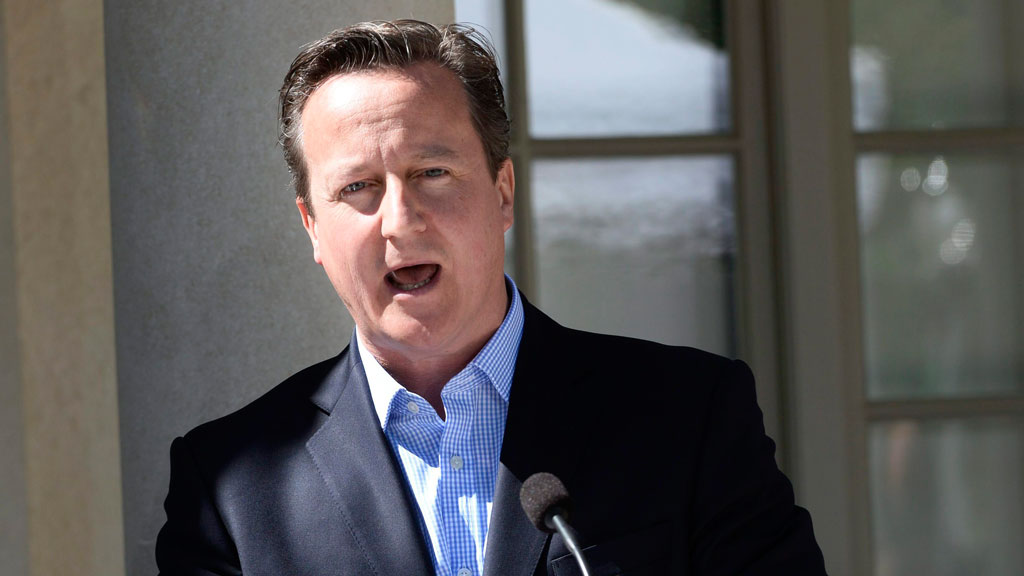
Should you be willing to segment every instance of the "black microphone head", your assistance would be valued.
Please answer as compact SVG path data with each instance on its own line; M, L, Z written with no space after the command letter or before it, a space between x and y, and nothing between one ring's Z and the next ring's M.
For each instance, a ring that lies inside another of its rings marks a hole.
M557 514L567 518L570 504L568 491L558 477L550 473L544 472L539 472L532 475L523 483L520 493L520 499L521 505L526 515L538 530L549 533L555 531L554 527L547 524L552 515Z

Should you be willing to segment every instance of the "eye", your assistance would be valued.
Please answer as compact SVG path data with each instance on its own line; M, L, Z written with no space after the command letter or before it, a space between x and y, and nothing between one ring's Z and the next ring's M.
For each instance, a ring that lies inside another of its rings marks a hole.
M423 175L427 177L433 178L445 175L449 172L445 169L439 168L431 168L423 171Z
M363 181L359 181L348 185L341 189L343 193L350 193L357 192L363 189L367 186L367 183Z

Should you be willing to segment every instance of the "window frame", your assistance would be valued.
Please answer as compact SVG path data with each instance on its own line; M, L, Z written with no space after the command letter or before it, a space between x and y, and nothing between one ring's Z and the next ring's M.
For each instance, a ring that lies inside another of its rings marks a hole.
M932 130L887 130L859 132L854 129L850 64L852 0L822 3L804 0L778 0L769 14L769 44L775 49L773 68L779 72L775 87L780 136L773 151L780 194L779 218L784 230L780 235L781 271L784 305L781 317L786 338L790 419L793 427L795 478L816 521L815 529L831 575L873 574L875 570L872 528L868 436L870 424L883 421L1024 416L1024 394L871 400L866 395L859 223L857 207L856 164L859 155L877 152L907 153L968 151L972 152L1024 150L1024 127Z

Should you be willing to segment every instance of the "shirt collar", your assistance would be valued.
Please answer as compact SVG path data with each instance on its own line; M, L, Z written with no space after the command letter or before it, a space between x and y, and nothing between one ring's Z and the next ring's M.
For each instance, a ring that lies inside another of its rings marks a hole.
M485 345L463 370L451 380L455 380L467 370L474 368L483 372L505 402L509 400L512 379L524 322L523 306L517 287L512 279L506 275L506 287L511 299L509 309L502 323ZM353 336L367 379L374 408L382 428L386 429L391 405L396 397L405 390L379 363L364 345L357 328Z

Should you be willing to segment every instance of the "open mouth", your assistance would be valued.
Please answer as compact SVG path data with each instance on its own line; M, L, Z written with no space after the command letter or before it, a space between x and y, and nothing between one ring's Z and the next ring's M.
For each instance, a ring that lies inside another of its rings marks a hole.
M389 272L385 277L387 282L396 289L402 291L414 291L430 284L437 275L441 267L436 264L421 264L400 268Z

